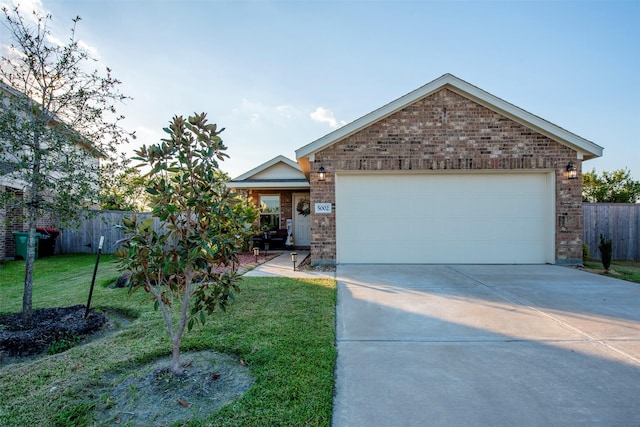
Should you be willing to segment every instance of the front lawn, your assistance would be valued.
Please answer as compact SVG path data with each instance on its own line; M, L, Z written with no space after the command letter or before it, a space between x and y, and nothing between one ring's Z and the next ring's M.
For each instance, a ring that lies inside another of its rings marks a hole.
M596 259L592 259L584 262L584 265L587 270L593 272L607 275L611 277L633 282L640 283L640 261L628 261L624 260L611 262L610 272L605 274L601 261Z
M286 278L261 278L247 277L240 283L241 291L226 313L219 313L209 318L205 326L195 328L184 336L183 351L208 349L238 357L250 368L255 380L252 387L243 397L220 410L190 424L213 426L258 426L262 425L295 426L330 426L335 358L335 312L336 288L334 280L298 280ZM136 318L117 333L58 354L0 368L0 426L50 425L93 425L93 409L104 405L108 397L102 391L114 373L123 374L144 363L169 354L170 350L168 335L163 328L160 313L154 311L149 295L139 291L129 297L126 289L112 289L106 285L119 275L110 256L104 255L101 262L91 307L110 312L116 311ZM86 304L95 259L93 255L61 255L36 261L34 287L34 308ZM12 261L0 268L0 314L21 310L24 261Z

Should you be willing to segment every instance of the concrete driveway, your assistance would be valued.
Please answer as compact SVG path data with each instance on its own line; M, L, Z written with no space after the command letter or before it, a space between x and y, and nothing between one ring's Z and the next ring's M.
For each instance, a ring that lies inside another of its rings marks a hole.
M640 426L640 285L587 273L571 268L547 265L520 266L436 265L338 265L337 343L338 351L333 427L362 426Z

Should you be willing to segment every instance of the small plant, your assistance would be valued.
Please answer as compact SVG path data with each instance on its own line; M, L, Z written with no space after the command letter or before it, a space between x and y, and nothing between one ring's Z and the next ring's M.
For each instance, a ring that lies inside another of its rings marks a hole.
M130 384L127 388L127 395L132 399L138 399L140 396L140 390L136 384Z
M58 354L77 346L80 341L80 338L76 336L73 336L68 338L64 338L58 341L53 342L47 349L47 354L50 355Z
M81 426L88 425L92 420L92 412L96 406L93 402L87 401L83 401L73 405L64 407L52 417L50 426L62 426L66 427L73 426Z
M100 400L103 405L108 409L109 409L115 406L115 402L113 398L110 396L106 394L102 394L100 397Z
M590 258L590 253L589 246L584 242L582 243L583 253L583 257L582 255L583 262L586 261L588 261Z
M600 238L600 243L598 247L600 251L602 264L607 274L609 272L609 268L611 264L612 252L612 239L605 239L601 233Z

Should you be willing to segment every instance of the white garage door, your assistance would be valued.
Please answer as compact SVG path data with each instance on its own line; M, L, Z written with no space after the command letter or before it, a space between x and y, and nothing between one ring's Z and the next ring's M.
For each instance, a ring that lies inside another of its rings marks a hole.
M337 263L554 263L554 185L552 173L484 174L343 174L336 177L336 211Z

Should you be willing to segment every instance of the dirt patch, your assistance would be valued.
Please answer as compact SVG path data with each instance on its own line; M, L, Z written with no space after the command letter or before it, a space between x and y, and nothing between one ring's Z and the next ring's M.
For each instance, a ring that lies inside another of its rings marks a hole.
M336 270L335 265L321 265L311 266L311 257L307 256L297 267L296 269L300 271L309 271L314 272L312 271L325 272L335 272Z
M186 372L178 377L170 371L170 357L166 357L142 366L130 370L124 374L114 374L106 379L113 387L98 394L103 396L99 406L94 413L98 424L114 425L118 424L134 426L167 425L177 422L200 419L241 397L252 385L254 380L246 363L236 358L211 351L202 351L182 354L182 360Z
M587 272L595 274L606 275L619 276L622 274L614 270L609 270L607 271L603 269L595 269L583 267L581 269Z

